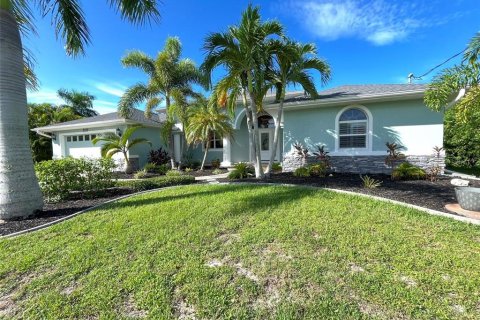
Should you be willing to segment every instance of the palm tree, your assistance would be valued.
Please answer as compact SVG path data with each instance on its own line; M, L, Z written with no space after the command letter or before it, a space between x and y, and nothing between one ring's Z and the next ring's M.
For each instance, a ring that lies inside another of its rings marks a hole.
M202 83L202 76L191 59L180 59L182 51L182 47L180 41L177 37L169 37L166 41L163 50L158 53L155 59L140 51L132 51L122 58L122 64L126 67L132 67L140 69L146 73L149 78L148 83L138 83L129 88L122 97L119 104L119 111L124 117L128 117L130 112L135 105L146 101L146 106L145 113L148 116L164 102L167 112L167 121L164 125L164 130L165 135L169 132L166 142L169 146L169 150L172 168L176 167L173 152L173 144L171 131L175 122L176 115L171 108L174 99L177 98L177 105L181 104L186 96L196 96L191 87L192 83Z
M57 92L58 96L66 102L66 106L70 107L78 115L82 117L91 117L99 115L93 108L93 100L95 100L95 96L92 95L87 92L80 92L73 90L59 89Z
M24 0L0 0L0 114L0 148L1 152L0 165L0 219L8 219L21 216L27 216L43 208L43 198L35 175L29 142L28 133L25 66L20 31L25 35L29 31L35 31L31 8L39 9L42 16L50 15L57 35L65 40L65 47L67 54L74 56L83 55L85 46L90 43L90 33L80 5L76 0L53 1L49 0L28 1ZM120 13L122 17L135 23L142 23L159 19L159 13L156 0L109 0L109 4Z
M95 146L98 142L105 142L101 147L101 153L102 157L109 158L118 153L120 153L124 156L125 164L125 173L129 174L133 172L133 168L128 155L129 150L133 147L140 144L145 143L149 144L151 146L151 142L144 138L140 138L130 139L133 133L142 126L129 126L122 135L118 135L112 132L106 133L99 136L92 140L92 142Z
M284 41L272 41L271 46L275 52L275 64L269 74L272 83L276 89L276 99L279 103L279 105L274 134L273 146L267 170L266 171L268 176L271 172L274 161L278 143L280 131L280 125L283 115L283 108L287 86L299 84L304 90L308 94L314 99L318 97L317 89L313 80L307 70L312 69L320 72L322 84L328 83L331 74L330 67L327 62L315 56L318 53L314 44L303 44L289 40Z
M186 131L187 133L187 143L202 143L204 146L204 155L200 170L203 171L209 148L209 143L215 133L215 137L230 137L233 133L233 128L231 124L231 118L226 113L222 112L214 105L209 106L206 104L193 111L192 115L189 119L189 124Z
M210 76L213 69L220 66L225 67L232 78L239 78L245 81L245 90L250 103L250 107L252 115L253 137L252 143L255 149L255 171L257 179L264 176L261 164L258 127L258 88L263 87L262 83L266 80L266 67L272 57L267 45L267 41L274 36L283 36L283 27L278 21L270 21L262 22L260 17L259 8L249 5L243 13L239 25L230 27L227 32L213 33L207 36L204 45L207 55L201 68Z

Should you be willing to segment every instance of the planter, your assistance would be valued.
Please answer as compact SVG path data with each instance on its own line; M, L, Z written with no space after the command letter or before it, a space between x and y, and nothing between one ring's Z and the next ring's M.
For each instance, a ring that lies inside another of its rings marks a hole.
M455 190L457 200L461 207L463 209L471 211L480 211L480 188L468 187L456 187Z

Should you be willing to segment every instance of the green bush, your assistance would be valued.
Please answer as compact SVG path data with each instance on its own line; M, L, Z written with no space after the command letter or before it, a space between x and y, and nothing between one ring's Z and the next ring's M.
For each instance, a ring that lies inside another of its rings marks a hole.
M422 169L418 167L407 162L403 162L393 170L392 175L391 175L393 180L416 180L425 179L426 177L426 172Z
M309 165L307 168L311 176L325 177L327 172L328 168L327 164L324 162L319 162L321 163L317 163Z
M165 187L169 186L180 185L191 184L195 182L195 178L193 176L185 175L178 176L164 176L141 180L124 180L116 182L116 186L121 187L126 187L131 189L136 192Z
M368 176L364 176L360 175L360 177L362 181L363 187L367 189L374 189L381 186L382 185L382 181L377 180L367 175Z
M222 170L217 168L218 169L215 169L211 172L215 175L224 173L223 172Z
M231 179L243 179L253 175L255 171L253 167L247 163L240 162L240 163L235 164L234 169L229 173L228 178Z
M311 174L309 168L305 167L299 167L301 168L297 168L293 173L294 176L297 177L310 177Z
M166 164L158 165L154 163L148 163L144 166L144 170L149 173L159 174L164 175L168 170L167 166Z
M144 170L137 171L134 175L134 178L137 179L142 179L147 177L148 176L148 172L144 169Z
M276 162L272 164L272 171L275 172L280 172L282 171L282 167L280 163Z
M177 177L182 175L182 172L181 172L177 170L170 170L166 172L166 176L169 177Z
M216 159L211 161L211 165L213 169L219 169L221 164L221 163L220 159Z
M115 167L115 162L111 159L90 159L86 158L76 159L71 157L60 159L40 162L35 165L35 169L39 182L40 187L47 201L53 202L68 198L71 191L81 191L87 194L92 194L109 187L113 186L113 171Z

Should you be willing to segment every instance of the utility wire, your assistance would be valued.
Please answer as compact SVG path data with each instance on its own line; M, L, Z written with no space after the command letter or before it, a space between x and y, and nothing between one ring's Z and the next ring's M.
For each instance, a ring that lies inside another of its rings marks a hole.
M433 67L426 72L419 76L415 76L415 75L411 73L408 77L410 79L421 80L422 78L438 68L442 66L453 59L463 54L468 48L466 48L452 56L441 63Z

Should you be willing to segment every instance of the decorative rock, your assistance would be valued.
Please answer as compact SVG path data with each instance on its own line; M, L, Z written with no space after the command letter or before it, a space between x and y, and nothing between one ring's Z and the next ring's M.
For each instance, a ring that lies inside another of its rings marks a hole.
M451 182L452 185L461 187L466 186L470 185L469 184L469 182L470 181L466 180L455 178L456 179L452 179Z

